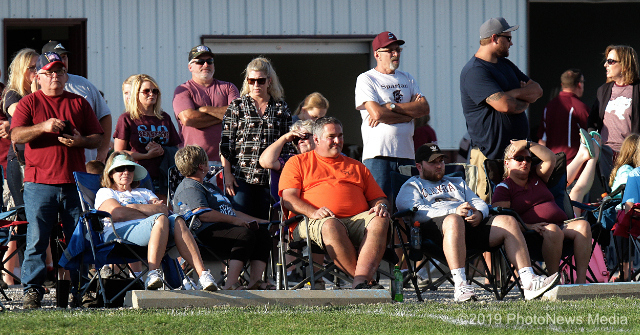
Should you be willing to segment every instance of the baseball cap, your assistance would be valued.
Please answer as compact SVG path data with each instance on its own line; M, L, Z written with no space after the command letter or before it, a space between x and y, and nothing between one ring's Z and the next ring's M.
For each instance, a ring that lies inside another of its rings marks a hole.
M511 27L503 17L496 18L492 18L488 20L482 24L479 31L480 33L480 39L488 38L495 34L500 34L506 32L511 32L517 30L519 27L519 25L512 26Z
M188 61L190 61L195 58L203 54L208 54L212 56L210 57L214 57L214 55L210 48L204 45L199 45L194 47L193 47L189 53L189 56Z
M419 147L415 155L415 161L418 163L424 161L431 162L436 159L440 157L445 156L437 145L433 143L428 143Z
M64 68L64 64L58 54L54 52L45 52L39 56L36 63L36 72L39 72L41 70L48 70L53 66L56 64L60 64Z
M392 43L396 42L400 45L406 44L404 40L400 40L392 33L388 31L384 31L376 36L373 41L372 43L372 47L373 51L377 50L377 49L385 47Z
M69 52L60 42L51 40L46 44L44 45L42 49L42 53L50 52L54 52L60 55L65 53L69 53Z

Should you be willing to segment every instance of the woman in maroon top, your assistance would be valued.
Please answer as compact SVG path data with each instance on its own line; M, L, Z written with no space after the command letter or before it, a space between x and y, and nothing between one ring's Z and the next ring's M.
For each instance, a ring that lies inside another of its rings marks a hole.
M555 202L554 198L546 185L552 173L556 163L554 153L542 145L524 140L512 141L505 151L504 162L506 179L496 187L492 200L494 206L511 208L519 214L527 227L541 235L543 239L542 246L542 254L546 264L548 272L552 274L558 271L562 250L562 240L567 239L573 241L576 263L577 283L585 283L588 264L591 256L591 232L589 223L585 220L580 219L567 221L567 215ZM531 159L532 153L543 161L532 170Z
M119 117L114 134L114 151L123 151L132 156L135 161L146 168L154 184L154 193L158 195L161 200L166 200L167 189L166 182L166 173L161 171L162 166L170 167L174 165L173 156L181 140L170 117L161 107L161 92L157 83L151 76L144 74L134 75L131 81L130 97L126 104L126 112Z

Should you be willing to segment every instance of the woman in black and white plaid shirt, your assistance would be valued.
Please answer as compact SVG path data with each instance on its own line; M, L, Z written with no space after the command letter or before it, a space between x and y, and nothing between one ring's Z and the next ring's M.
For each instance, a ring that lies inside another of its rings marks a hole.
M252 60L247 66L240 97L230 104L224 116L222 136L220 147L221 160L224 168L225 186L226 194L232 197L234 208L255 217L267 219L269 210L269 170L260 166L259 159L262 152L282 135L287 132L292 123L291 116L288 106L284 100L284 93L277 76L269 60L265 58L260 57ZM295 149L289 144L282 150L295 153Z

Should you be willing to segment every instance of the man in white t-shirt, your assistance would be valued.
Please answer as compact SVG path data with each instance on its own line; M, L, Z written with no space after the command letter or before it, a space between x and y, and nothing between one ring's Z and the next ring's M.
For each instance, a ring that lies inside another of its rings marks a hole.
M107 155L110 148L112 129L112 121L111 112L105 100L99 90L87 79L81 76L67 73L68 80L65 85L64 90L81 96L87 100L92 108L104 132L100 146L96 149L85 149L85 161L98 160L102 162L106 162ZM54 52L59 54L65 67L69 70L69 60L68 55L69 51L59 42L50 40L42 49L42 53L49 52Z
M393 33L386 31L376 36L372 43L372 47L377 64L376 67L358 76L355 91L355 99L356 109L360 110L363 121L361 128L363 140L363 161L389 199L393 199L389 175L391 171L397 171L397 167L403 165L414 165L414 145L413 141L414 127L413 119L421 117L429 114L429 105L425 97L423 97L416 81L410 74L397 70L404 40L398 40Z

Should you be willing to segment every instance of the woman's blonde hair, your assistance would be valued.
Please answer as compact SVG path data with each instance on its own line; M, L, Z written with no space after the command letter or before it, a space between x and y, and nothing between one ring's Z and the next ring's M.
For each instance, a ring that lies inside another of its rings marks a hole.
M7 84L5 88L5 92L12 90L17 92L21 97L31 93L30 83L26 83L27 78L26 74L33 58L37 58L39 55L34 49L24 48L17 52L9 66L8 79ZM4 108L4 97L2 105Z
M291 131L299 130L303 130L310 134L313 134L313 127L315 123L315 121L311 120L299 120L292 124L290 128Z
M626 137L621 146L620 151L616 159L612 170L610 176L609 186L612 187L618 170L624 165L629 165L634 168L640 166L640 150L638 150L639 147L640 135L636 133L632 133Z
M241 94L242 96L246 95L250 92L249 85L247 81L247 77L251 71L256 71L263 72L271 81L267 90L270 96L274 98L274 100L278 101L284 99L284 91L280 83L277 75L269 59L263 57L259 57L252 60L247 66L244 72L245 76L242 87Z
M206 164L208 167L208 157L205 150L199 146L195 145L186 145L186 146L178 150L175 155L175 163L178 170L182 175L186 177L190 177L194 175L198 170L200 164Z
M298 106L295 111L293 115L300 115L303 109L308 110L313 108L324 109L329 109L329 102L321 93L317 92L313 92L306 97Z
M125 104L126 110L130 115L132 119L137 120L141 119L142 113L141 108L140 110L139 96L141 89L142 84L147 81L152 83L154 87L158 89L159 93L157 96L157 100L153 107L154 115L159 119L163 119L162 115L161 102L161 92L157 83L154 78L148 75L144 74L138 74L134 75L131 81L131 93L129 101Z
M127 153L123 151L116 151L111 154L107 160L102 174L101 181L101 186L107 188L115 189L115 183L109 172L114 160L116 156L123 155L128 160L134 162L133 158ZM136 188L140 185L140 181L133 181L131 185L132 189Z

